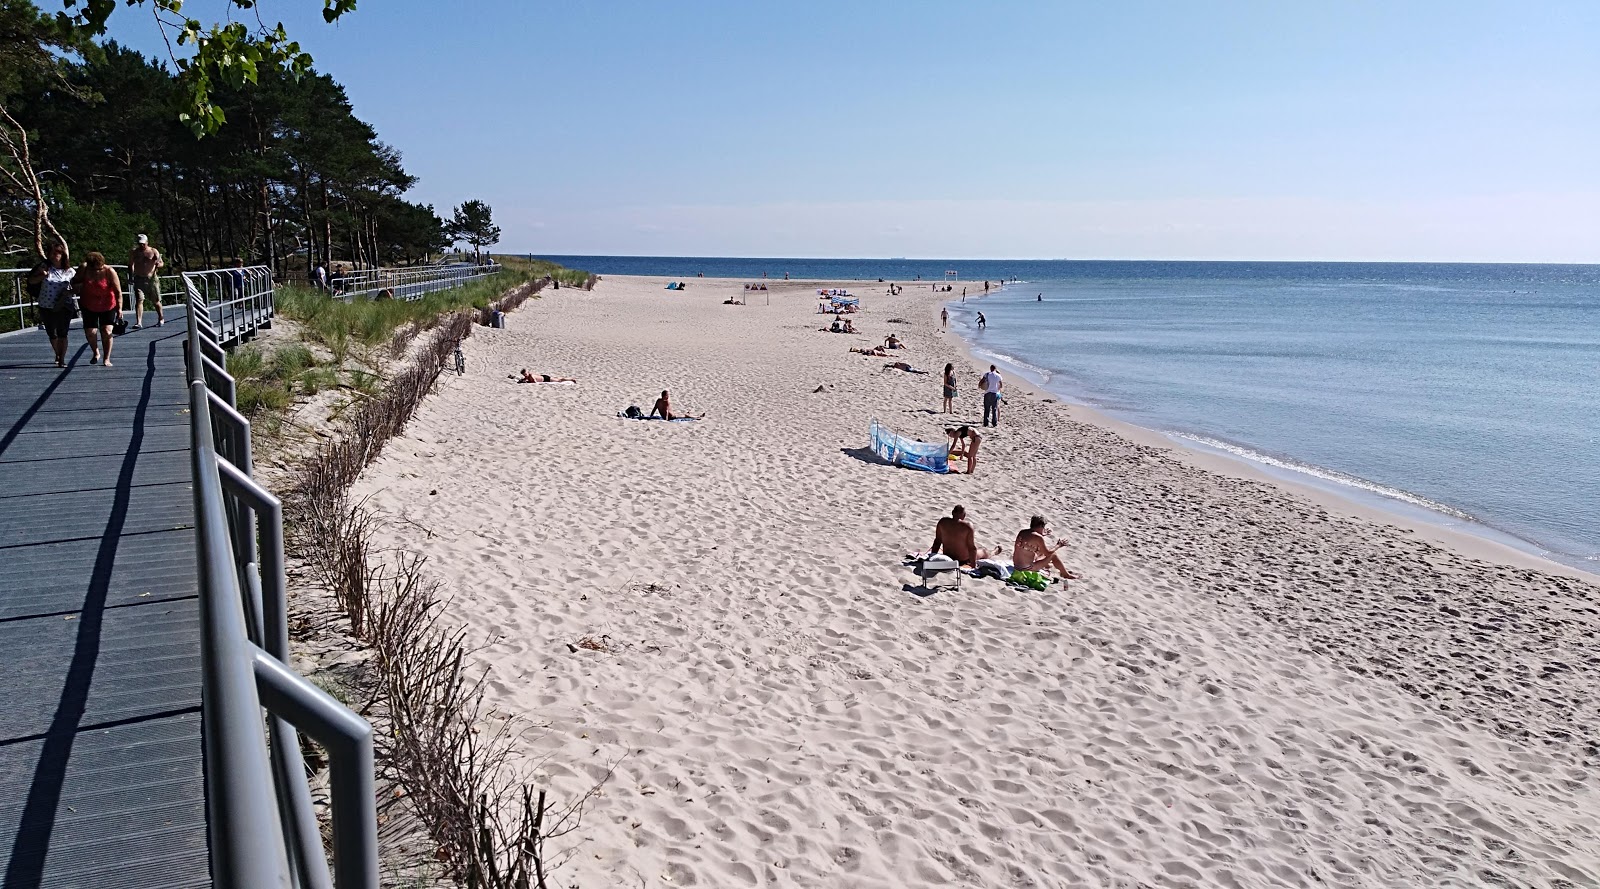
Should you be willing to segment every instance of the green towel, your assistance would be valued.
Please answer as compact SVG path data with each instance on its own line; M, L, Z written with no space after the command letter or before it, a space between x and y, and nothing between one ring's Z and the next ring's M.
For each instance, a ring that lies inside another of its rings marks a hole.
M1028 570L1022 571L1014 570L1008 578L1008 582L1024 586L1037 591L1044 591L1049 585L1049 580L1042 572Z

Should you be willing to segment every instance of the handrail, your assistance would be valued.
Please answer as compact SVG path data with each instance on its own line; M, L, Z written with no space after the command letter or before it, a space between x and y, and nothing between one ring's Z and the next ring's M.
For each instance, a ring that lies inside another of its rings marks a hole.
M205 318L210 324L219 344L230 344L253 334L257 328L270 327L274 311L274 284L270 267L258 265L184 273L185 283L192 297L197 295L203 306Z
M429 293L457 287L472 279L497 273L503 269L498 263L491 262L482 264L457 263L412 267L391 267L360 270L341 274L328 282L331 296L348 301L360 297L376 297L387 291L390 298L406 301L419 299Z
M14 312L17 326L10 329L25 329L40 321L36 315L31 323L28 316L38 303L26 296L25 279L30 268L0 268L0 300L11 300L0 305L0 321L10 321ZM173 304L179 304L186 293L181 274L158 275L158 289L165 306L170 297ZM138 297L133 288L132 277L126 265L108 264L109 268L117 269L123 285L123 306L135 305Z
M210 272L185 274L188 297L186 355L191 417L191 453L201 617L202 711L212 884L227 889L278 887L285 889L375 889L379 885L372 729L365 720L292 670L288 645L286 591L281 502L251 478L249 421L233 407L233 380L222 361L219 339L228 325L249 326L271 312L270 275L267 289L234 286L226 299L208 305L201 287L221 281ZM326 750L330 764L333 848L332 880L301 759L297 728L306 731Z

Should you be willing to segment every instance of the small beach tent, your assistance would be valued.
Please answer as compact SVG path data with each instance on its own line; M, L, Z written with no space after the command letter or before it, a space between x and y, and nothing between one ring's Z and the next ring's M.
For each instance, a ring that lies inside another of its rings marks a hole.
M943 443L934 444L906 438L896 434L873 419L870 423L869 432L873 453L893 465L938 473L948 473L947 448Z

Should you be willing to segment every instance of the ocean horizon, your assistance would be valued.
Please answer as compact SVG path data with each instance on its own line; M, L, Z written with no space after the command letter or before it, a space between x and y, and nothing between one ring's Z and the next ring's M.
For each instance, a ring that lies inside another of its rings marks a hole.
M1049 260L798 259L565 255L541 257L594 273L693 277L894 281L906 285L951 284L952 325L976 351L1062 398L1166 435L1178 444L1240 460L1285 480L1306 484L1406 517L1472 533L1587 570L1600 569L1600 418L1591 407L1600 342L1600 266L1547 264ZM989 323L981 331L972 322L980 309Z

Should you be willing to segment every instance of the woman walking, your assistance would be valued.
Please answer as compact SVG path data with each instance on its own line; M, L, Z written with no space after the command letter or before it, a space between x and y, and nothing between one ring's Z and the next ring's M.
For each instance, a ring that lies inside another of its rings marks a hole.
M74 280L74 289L79 295L85 335L91 350L91 365L102 359L100 340L103 340L103 364L112 367L111 357L113 341L113 331L121 301L121 287L120 280L115 270L106 265L103 254L91 251L84 266Z
M944 369L943 384L943 412L948 414L953 412L953 400L957 395L957 386L953 363L948 363Z
M48 258L31 270L26 281L29 295L38 306L52 349L57 367L65 367L70 322L77 313L73 300L72 285L76 270L71 265L65 244L57 243L50 248Z

